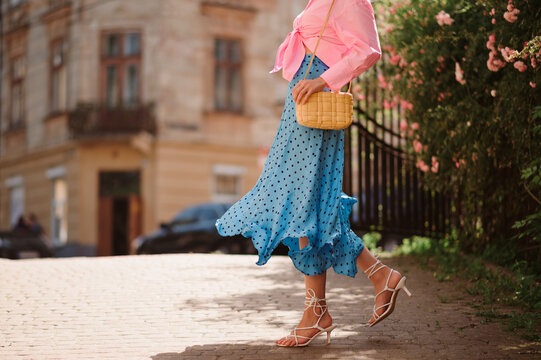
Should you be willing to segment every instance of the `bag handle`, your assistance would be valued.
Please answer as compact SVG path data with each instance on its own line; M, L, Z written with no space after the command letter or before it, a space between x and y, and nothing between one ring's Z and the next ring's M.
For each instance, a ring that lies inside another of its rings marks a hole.
M306 78L312 65L314 58L322 36L328 22L332 8L336 0L332 0L332 2L323 25L323 27L319 35L317 43L312 55L311 60L305 75L304 80L306 80ZM348 93L349 93L351 89L351 81L349 82Z

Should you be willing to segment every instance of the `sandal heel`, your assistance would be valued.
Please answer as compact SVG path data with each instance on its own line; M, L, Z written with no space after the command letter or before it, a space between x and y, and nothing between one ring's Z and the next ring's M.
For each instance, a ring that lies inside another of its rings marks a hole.
M403 289L410 298L412 295L412 294L407 288L405 284L406 284L406 277L403 277L399 283L399 285L395 288L398 289Z
M327 345L331 344L330 343L330 338L332 330L337 326L334 325L330 327L327 331Z
M405 291L409 298L410 297L412 296L412 293L408 290L406 286L403 286L403 290Z

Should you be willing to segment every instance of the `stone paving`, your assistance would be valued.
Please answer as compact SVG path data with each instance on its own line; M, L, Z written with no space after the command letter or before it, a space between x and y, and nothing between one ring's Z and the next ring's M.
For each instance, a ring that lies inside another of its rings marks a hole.
M328 272L328 302L330 311L338 327L332 334L330 346L325 344L325 336L321 336L306 348L278 348L273 341L287 334L298 322L303 306L303 277L293 267L289 258L275 255L262 267L255 265L255 255L184 254L88 258L84 257L53 259L0 260L0 359L151 359L155 360L192 359L507 359L540 359L541 355L540 345L529 343L515 334L503 331L498 323L484 323L466 303L473 300L451 283L438 283L429 272L421 269L409 258L383 259L408 277L408 287L415 295L409 298L401 291L394 314L372 329L360 326L369 318L373 304L373 289L362 272L354 279Z

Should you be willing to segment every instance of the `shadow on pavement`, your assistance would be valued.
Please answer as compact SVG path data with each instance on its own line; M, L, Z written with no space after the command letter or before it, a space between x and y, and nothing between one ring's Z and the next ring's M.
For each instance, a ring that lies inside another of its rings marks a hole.
M211 344L190 346L180 353L171 352L158 354L150 357L151 359L156 360L196 359L221 359L228 360L251 359L255 360L276 359L320 359L324 358L341 359L356 359L373 360L387 359L384 353L378 354L375 348L385 344L372 345L372 347L368 346L366 342L361 342L357 344L342 344L338 338L329 345L325 345L325 336L316 339L309 347L289 348L283 348L278 346L244 343L230 344ZM393 360L403 359L401 357L393 357Z

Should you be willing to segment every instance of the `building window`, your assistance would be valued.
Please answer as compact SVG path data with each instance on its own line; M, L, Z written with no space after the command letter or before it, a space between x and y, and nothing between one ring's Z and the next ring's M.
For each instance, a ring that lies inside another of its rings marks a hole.
M50 92L51 96L51 111L53 112L65 110L67 105L67 87L66 64L66 43L64 39L57 39L51 43L51 58L50 60L51 76Z
M11 92L10 111L10 119L9 124L11 128L20 126L24 124L24 102L25 104L24 94L25 61L23 56L19 56L12 59L11 64L10 80L11 84L10 88Z
M232 203L238 200L242 194L242 179L245 171L244 167L228 165L220 165L222 164L213 166L212 200L216 202L221 202Z
M121 32L117 33L107 33L102 36L102 77L103 81L102 90L102 99L108 107L113 107L121 106L128 107L133 107L138 105L140 101L141 48L141 38L139 32Z
M10 225L13 227L17 222L20 216L24 214L25 196L24 189L24 185L22 176L14 176L5 180L5 184L9 191L10 220Z
M52 181L51 215L51 240L54 245L61 245L67 243L67 235L68 231L67 222L67 184L65 178L54 178Z
M242 112L243 87L242 84L242 45L241 40L217 38L215 41L215 59L214 86L215 110L219 111Z
M67 217L67 182L65 178L66 174L66 166L60 165L47 170L45 174L51 181L52 186L51 190L51 209L50 232L50 237L53 245L62 245L67 243L68 228Z

